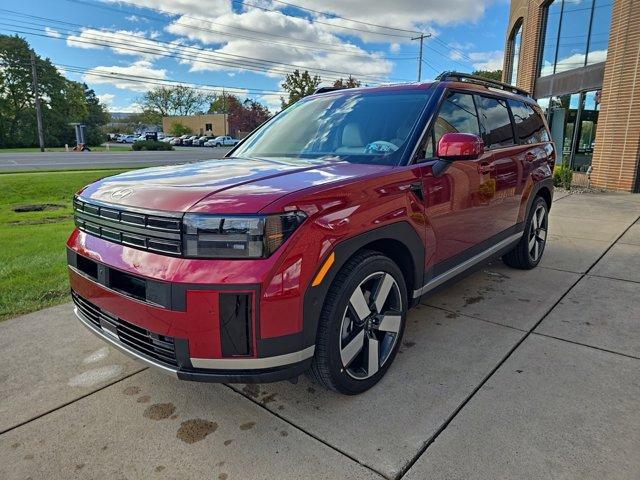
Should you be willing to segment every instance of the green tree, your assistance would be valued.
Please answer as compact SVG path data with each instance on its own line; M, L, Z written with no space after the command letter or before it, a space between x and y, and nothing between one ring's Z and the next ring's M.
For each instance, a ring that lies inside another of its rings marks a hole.
M173 122L175 123L172 123L169 129L169 133L174 136L180 136L192 133L190 129L186 126L178 122Z
M173 86L161 86L147 92L140 98L140 103L143 107L143 111L156 113L161 116L184 115L191 115L203 112L213 99L213 95L204 93L187 86L179 85Z
M474 75L486 78L490 80L499 81L501 81L502 77L502 69L498 69L500 70L487 71L489 70L477 70L472 73Z
M74 129L68 124L72 122L86 123L87 127L88 144L101 143L100 126L108 122L108 117L94 92L81 83L71 81L62 76L50 60L35 55L35 60L39 83L39 91L41 99L45 145L49 146L74 145L75 141ZM28 43L22 37L0 35L0 147L25 147L37 145L35 102L32 87L32 76L30 60L31 50Z
M349 76L349 77L345 80L341 78L334 81L333 86L333 87L340 88L357 88L362 86L361 82L355 78L350 75Z
M223 96L219 96L210 104L209 113L226 113L229 126L229 134L236 136L240 132L250 132L269 119L271 115L268 108L256 101L247 98L242 102L238 96L226 94Z
M304 97L312 94L317 89L321 82L321 78L316 75L312 77L307 70L301 73L297 68L293 73L287 74L284 81L281 86L284 91L288 93L288 99L281 97L282 110Z

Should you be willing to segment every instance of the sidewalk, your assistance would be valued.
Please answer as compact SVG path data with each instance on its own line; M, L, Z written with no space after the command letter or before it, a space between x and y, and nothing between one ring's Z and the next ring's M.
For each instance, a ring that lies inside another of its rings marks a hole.
M0 479L138 478L239 479L306 478L509 479L520 478L639 479L640 473L640 196L618 194L557 196L551 211L549 244L540 268L519 272L496 262L424 302L410 313L401 351L385 378L373 390L354 398L329 393L302 378L298 384L222 385L180 382L144 367L107 347L76 322L70 303L0 323Z

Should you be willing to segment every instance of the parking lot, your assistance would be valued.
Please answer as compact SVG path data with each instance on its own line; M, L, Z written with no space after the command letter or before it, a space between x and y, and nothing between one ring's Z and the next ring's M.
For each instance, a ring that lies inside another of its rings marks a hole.
M221 158L229 151L230 147L176 147L175 151L138 151L116 152L74 152L0 153L0 172L82 169L99 168L120 168L150 166L167 165L212 159Z
M429 298L410 313L401 351L385 378L374 389L354 398L328 392L302 378L297 384L286 382L264 385L224 385L181 382L144 367L107 346L84 329L74 317L70 303L2 322L0 328L0 479L139 478L195 478L232 479L311 478L504 479L525 478L638 479L640 473L640 196L623 194L570 194L558 192L550 215L549 242L541 267L531 271L513 270L496 261L452 287Z

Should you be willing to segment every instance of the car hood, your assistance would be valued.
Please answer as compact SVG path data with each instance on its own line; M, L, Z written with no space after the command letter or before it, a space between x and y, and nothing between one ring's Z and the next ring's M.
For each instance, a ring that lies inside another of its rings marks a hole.
M389 166L381 166L354 164L333 159L327 161L291 159L225 158L188 164L149 168L127 172L100 180L86 187L80 194L83 199L139 208L174 212L187 210L246 213L255 212L284 195L302 189L389 169Z

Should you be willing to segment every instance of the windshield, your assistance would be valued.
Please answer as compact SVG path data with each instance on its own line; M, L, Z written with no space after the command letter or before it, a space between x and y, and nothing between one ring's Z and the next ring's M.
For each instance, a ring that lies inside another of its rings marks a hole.
M431 94L430 90L404 90L391 92L352 92L344 91L336 94L313 97L299 102L278 115L249 138L233 155L239 157L296 157L316 159L335 158L355 163L365 163L391 165L398 163L414 128Z

